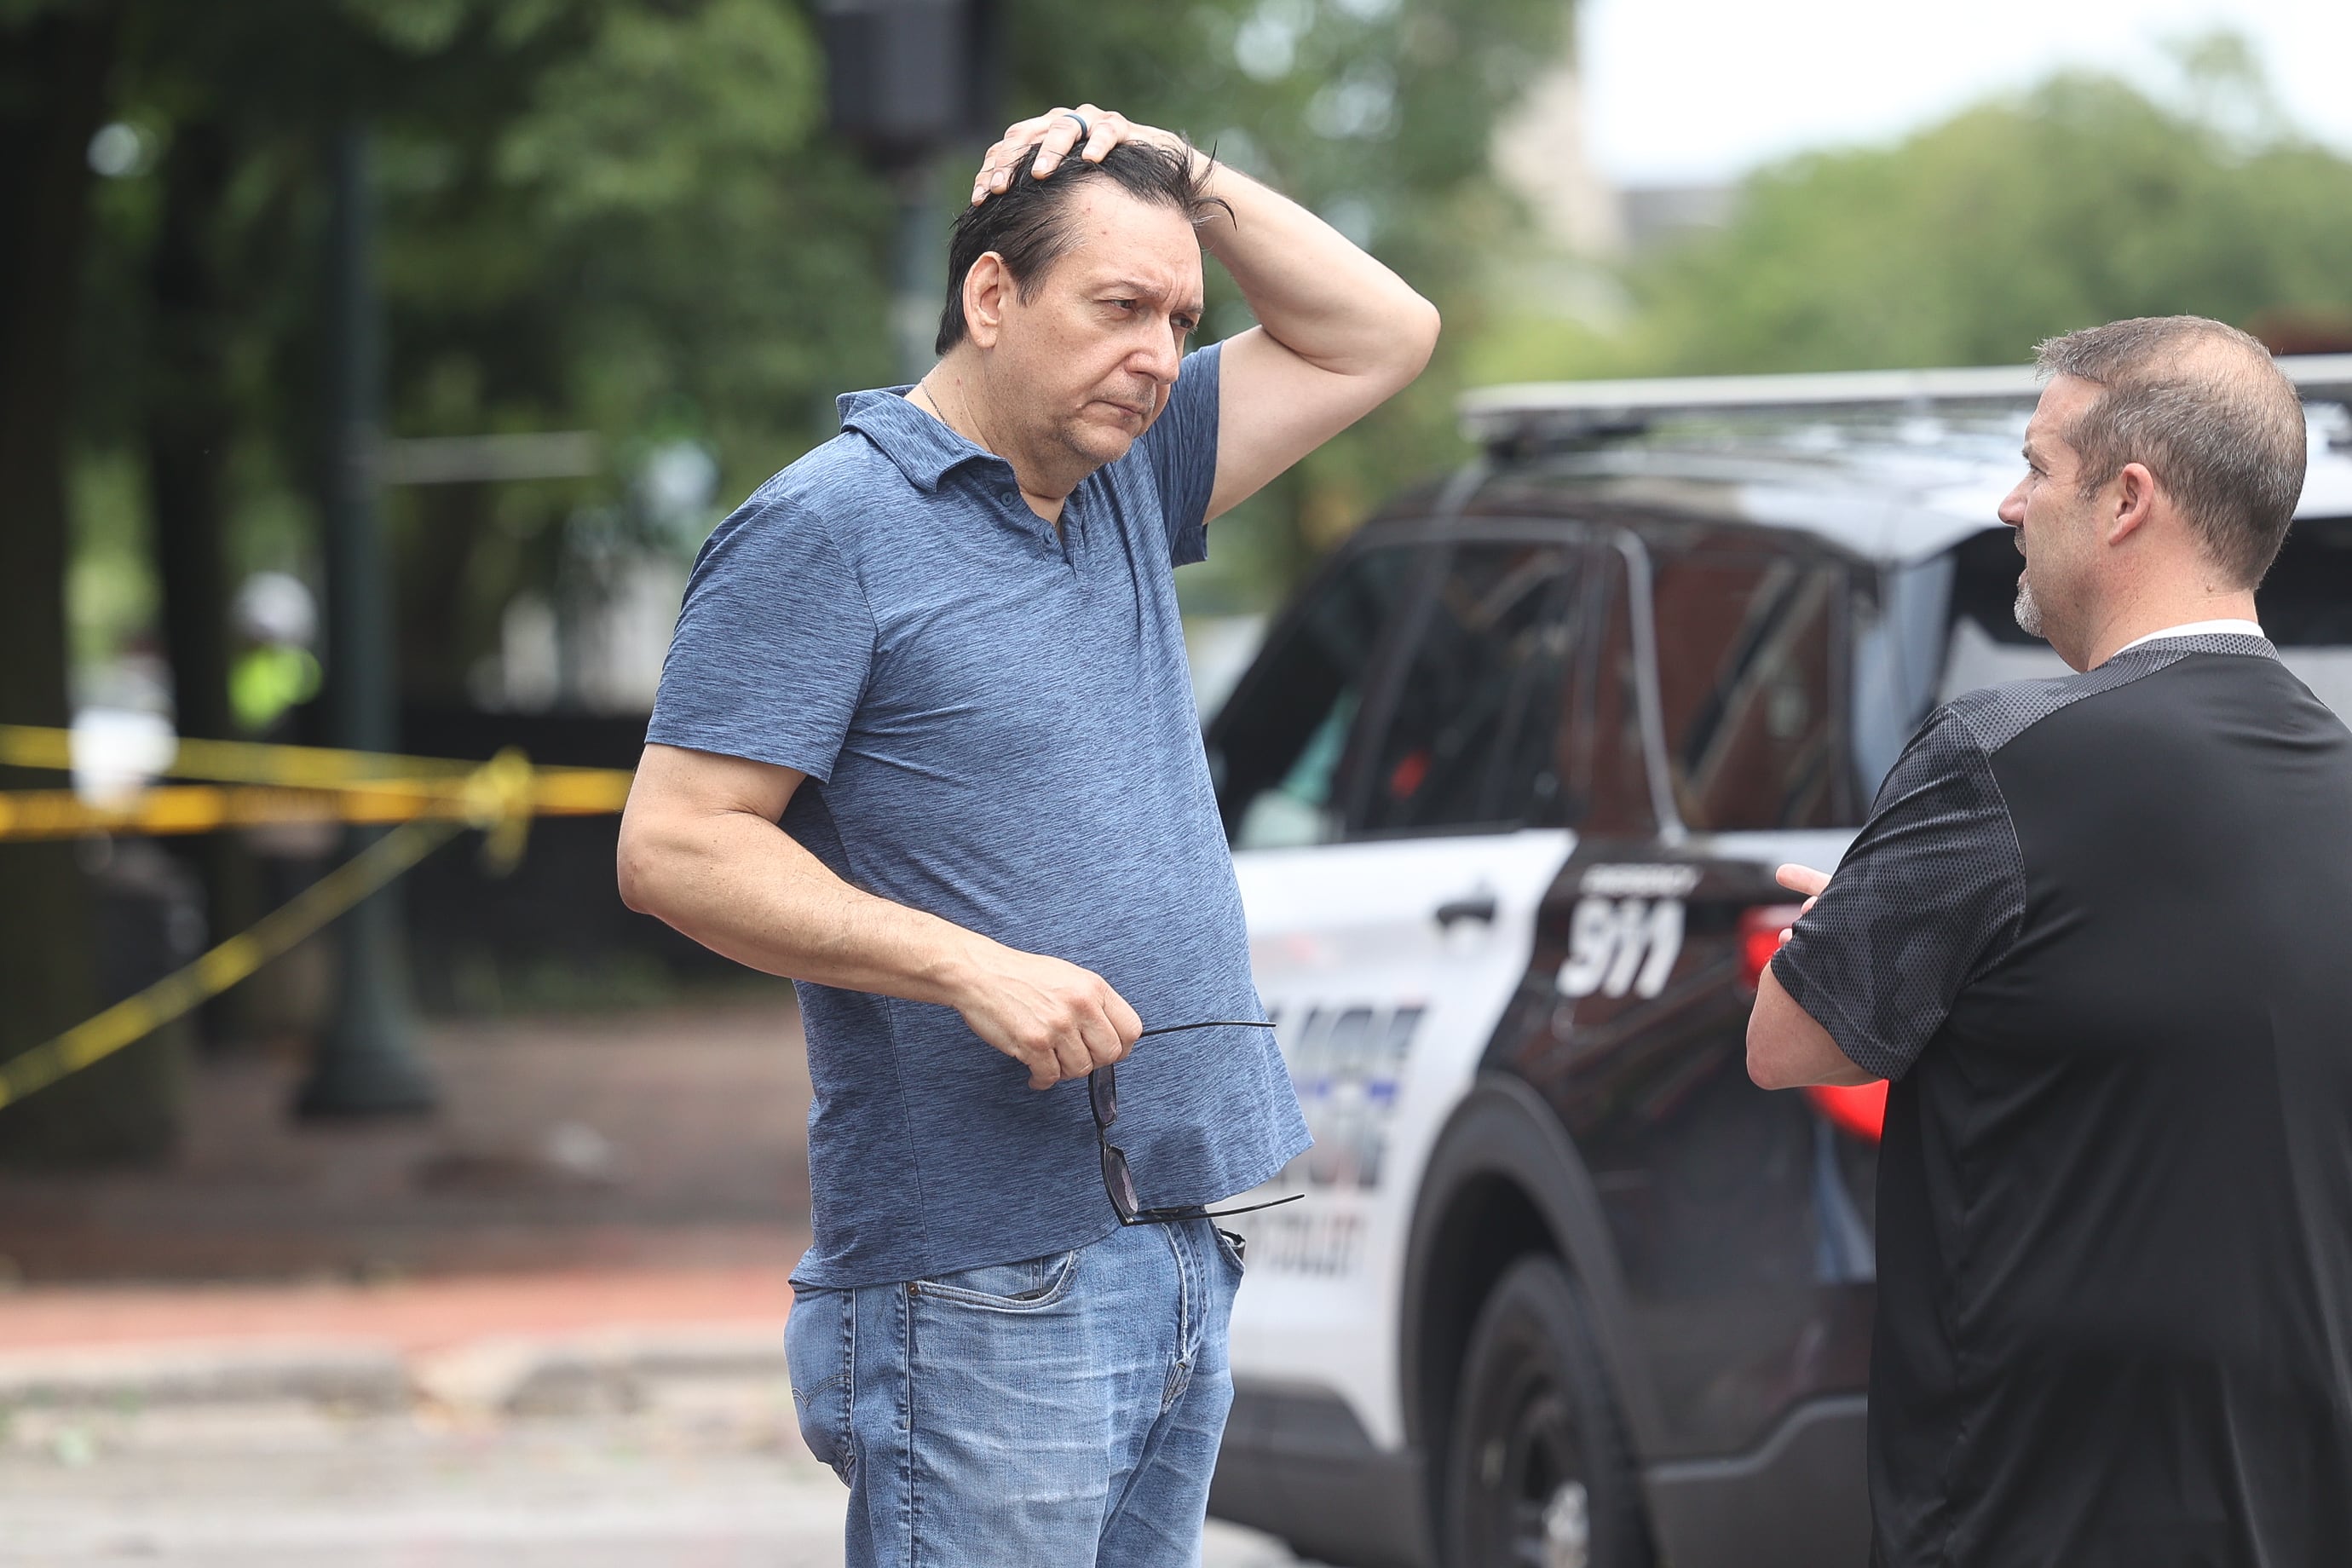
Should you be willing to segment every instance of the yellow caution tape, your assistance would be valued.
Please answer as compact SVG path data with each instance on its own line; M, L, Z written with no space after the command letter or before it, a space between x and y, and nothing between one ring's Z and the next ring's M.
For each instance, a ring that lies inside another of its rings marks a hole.
M610 816L625 803L627 773L611 780L561 781L537 776L521 782L515 805L480 801L478 788L464 781L457 789L428 790L395 784L354 787L332 793L255 786L172 785L149 788L119 805L89 804L70 790L0 792L0 839L79 837L100 834L169 836L277 824L338 823L380 825L423 819L446 819L483 826L486 816L503 821L532 816Z
M395 879L463 828L456 821L416 821L394 830L245 931L216 945L186 966L49 1040L0 1064L0 1106L7 1105L110 1056L236 984Z
M533 766L519 751L506 751L488 763L245 742L182 741L165 776L229 782L234 787L175 785L145 788L121 804L94 804L68 790L0 792L0 840L71 837L107 834L177 835L269 824L333 822L367 825L450 818L491 831L491 860L510 866L519 857L530 816L610 815L625 805L632 775L627 770ZM0 763L62 771L71 766L71 733L60 730L0 725Z
M102 833L180 834L289 821L401 825L247 930L215 946L189 964L48 1041L0 1063L0 1107L102 1059L234 985L387 884L466 827L482 830L488 868L502 876L519 862L534 816L611 814L625 805L632 774L623 770L535 767L520 750L509 749L485 763L255 743L183 741L166 774L212 783L147 788L120 805L92 805L69 790L0 791L0 839L80 837ZM0 725L0 763L39 769L71 768L71 732L56 729Z
M460 778L480 765L469 762L272 743L179 739L172 763L159 771L165 776L226 782L321 788L359 782L406 778ZM73 735L68 729L0 724L0 764L65 771L73 765Z

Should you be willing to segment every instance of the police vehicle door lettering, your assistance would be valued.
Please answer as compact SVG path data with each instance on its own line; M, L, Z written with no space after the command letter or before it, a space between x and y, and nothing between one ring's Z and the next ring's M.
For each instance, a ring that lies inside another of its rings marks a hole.
M1664 898L1654 900L1584 897L1570 915L1570 952L1559 970L1558 984L1561 994L1573 999L1598 994L1613 998L1632 993L1644 999L1659 995L1679 956L1685 934L1685 904L1681 899Z
M1570 952L1558 973L1558 985L1563 996L1579 998L1597 994L1614 999L1631 993L1644 999L1660 994L1681 952L1685 927L1685 899L1696 889L1702 875L1698 867L1687 864L1598 864L1585 868L1578 885L1582 897L1570 915Z
M1283 1175L1286 1186L1376 1188L1380 1184L1391 1126L1400 1100L1400 1079L1426 1006L1413 1001L1388 1009L1364 1005L1307 1008L1295 1040L1285 1039L1283 1005L1268 1009L1278 1037L1287 1047L1288 1068L1315 1145Z
M1441 1127L1473 1083L1498 1019L1527 978L1541 902L1573 854L1575 837L1564 829L1528 829L1508 833L1360 842L1237 852L1234 868L1250 921L1254 977L1317 1145L1239 1204L1303 1193L1305 1200L1224 1222L1249 1237L1250 1285L1235 1304L1231 1360L1238 1381L1323 1388L1341 1396L1381 1447L1403 1442L1397 1335L1405 1255L1420 1181ZM1493 894L1493 919L1442 921L1436 911L1474 889Z

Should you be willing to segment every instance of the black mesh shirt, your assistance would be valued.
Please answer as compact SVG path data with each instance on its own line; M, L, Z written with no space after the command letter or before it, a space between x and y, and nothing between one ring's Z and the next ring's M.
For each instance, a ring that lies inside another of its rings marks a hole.
M1864 831L1773 966L1780 982L1860 1067L1894 1079L1881 1152L1870 1456L1877 1557L1890 1568L2165 1568L2168 1565L2352 1563L2352 734L2252 636L2160 638L2082 675L1972 692L1933 716L1887 778Z

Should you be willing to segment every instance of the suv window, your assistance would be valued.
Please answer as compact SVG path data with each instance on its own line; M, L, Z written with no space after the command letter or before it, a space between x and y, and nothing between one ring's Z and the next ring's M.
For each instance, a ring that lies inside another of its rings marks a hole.
M1371 756L1361 829L1373 833L1423 832L1465 827L1507 828L1533 820L1559 821L1563 805L1554 746L1568 677L1582 626L1583 552L1579 542L1469 542L1455 546L1428 603L1419 609L1415 639L1378 749Z
M2258 618L2288 668L2339 717L2352 723L2352 518L2297 521L2280 554L2257 593Z
M1659 831L1643 731L1643 709L1632 597L1633 587L1625 555L1614 548L1597 552L1601 586L1596 658L1560 734L1569 760L1569 791L1584 805L1585 831L1599 837L1647 837Z
M2257 616L2286 667L2338 715L2352 722L2352 519L2298 520L2257 593ZM2003 527L1974 536L1949 552L1952 579L1942 674L1932 700L1939 703L1980 688L2010 680L2063 676L2072 671L2046 642L2023 633L2014 623L2012 605L2021 564L2012 531ZM1904 716L1913 728L1927 717L1927 703Z
M1836 567L1779 553L1697 550L1653 556L1661 706L1673 795L1685 826L1702 832L1832 826L1840 821L1845 781L1837 763L1842 728L1832 691L1838 608L1844 591L1844 574Z
M1327 842L1339 836L1340 771L1375 654L1426 556L1421 546L1391 543L1361 549L1342 558L1304 598L1297 614L1281 626L1211 729L1210 760L1228 839L1236 849L1286 847Z

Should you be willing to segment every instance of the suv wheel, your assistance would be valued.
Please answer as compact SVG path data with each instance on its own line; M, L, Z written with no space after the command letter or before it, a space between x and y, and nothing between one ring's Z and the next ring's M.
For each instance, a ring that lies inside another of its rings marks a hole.
M1458 1410L1447 1454L1444 1492L1448 1568L1636 1568L1650 1562L1633 1473L1600 1358L1592 1344L1577 1289L1556 1259L1530 1256L1507 1269L1479 1314L1465 1362Z

